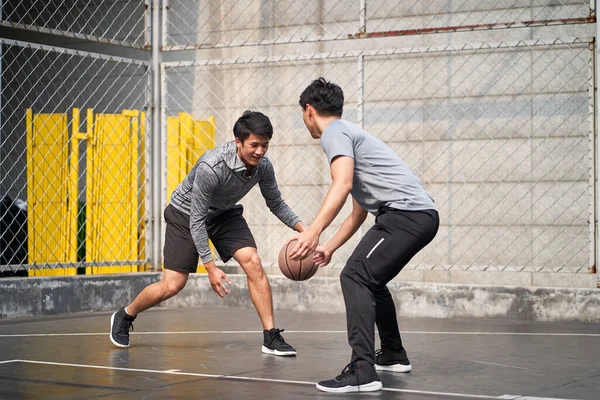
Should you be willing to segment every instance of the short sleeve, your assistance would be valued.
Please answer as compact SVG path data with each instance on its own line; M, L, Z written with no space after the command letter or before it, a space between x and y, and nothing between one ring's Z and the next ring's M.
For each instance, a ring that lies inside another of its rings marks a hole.
M354 158L354 151L353 140L347 133L340 129L329 129L329 126L323 133L321 139L321 146L327 157L330 164L334 158L338 156L348 156Z

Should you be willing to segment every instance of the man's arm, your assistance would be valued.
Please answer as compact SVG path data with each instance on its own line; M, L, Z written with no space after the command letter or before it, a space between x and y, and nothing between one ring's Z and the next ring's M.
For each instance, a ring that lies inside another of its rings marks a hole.
M219 185L219 180L214 170L207 164L200 163L197 168L192 190L190 214L190 231L198 252L207 271L209 276L209 281L214 291L221 297L228 293L227 287L223 284L223 280L230 284L229 280L224 272L217 267L213 260L208 241L208 234L206 228L206 220L213 193Z
M346 219L338 231L324 246L333 253L350 239L364 222L368 214L368 212L359 205L353 197L352 199L353 207L352 212Z
M294 227L294 230L297 232L301 233L307 230L309 228L303 222L299 221Z
M208 242L208 234L206 228L206 221L213 194L216 189L219 185L219 180L215 172L210 166L204 163L200 163L196 169L192 190L190 212L190 228L191 234L203 264L212 261L212 256Z
M340 211L344 204L352 188L354 172L354 158L347 156L338 156L332 160L330 167L332 182L321 209L308 229L295 238L298 241L294 249L290 254L290 258L294 260L304 259L315 250L319 242L320 235L330 224Z
M268 159L260 180L259 181L259 186L263 197L271 212L281 220L284 224L298 232L301 232L307 228L301 221L300 219L285 202L282 197L276 181L274 170L272 165Z
M354 198L352 199L353 207L352 212L346 219L336 234L325 244L321 246L317 246L316 250L317 254L314 258L315 263L320 267L327 265L331 260L332 254L351 238L355 234L358 229L364 222L367 216L368 212L362 208Z

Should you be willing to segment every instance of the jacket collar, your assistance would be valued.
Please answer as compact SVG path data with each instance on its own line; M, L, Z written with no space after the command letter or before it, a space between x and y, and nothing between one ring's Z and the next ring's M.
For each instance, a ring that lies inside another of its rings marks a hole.
M247 167L242 161L237 154L237 147L234 141L230 141L224 145L224 150L222 154L222 157L227 166L232 170L236 172L242 172L246 171Z

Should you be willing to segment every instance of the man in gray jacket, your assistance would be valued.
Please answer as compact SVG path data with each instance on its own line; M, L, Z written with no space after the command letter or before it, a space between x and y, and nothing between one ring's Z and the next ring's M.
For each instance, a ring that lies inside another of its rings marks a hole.
M206 269L212 289L222 298L229 293L225 283L231 283L225 273L215 265L208 243L209 238L224 262L233 257L240 264L247 276L249 291L262 323L264 340L261 352L281 356L296 356L296 350L286 342L281 335L282 330L275 328L273 312L271 288L257 252L255 240L243 216L243 207L237 203L258 183L269 210L285 224L299 233L307 228L284 201L278 188L272 164L265 156L273 133L273 128L268 117L259 112L246 111L236 122L233 129L235 140L217 147L204 153L184 180L173 192L170 203L163 212L167 223L164 251L164 272L162 280L146 287L131 304L112 314L110 339L114 345L123 348L130 347L129 331L132 327L132 323L138 314L173 296L183 289L187 282L189 274L195 272L200 258Z

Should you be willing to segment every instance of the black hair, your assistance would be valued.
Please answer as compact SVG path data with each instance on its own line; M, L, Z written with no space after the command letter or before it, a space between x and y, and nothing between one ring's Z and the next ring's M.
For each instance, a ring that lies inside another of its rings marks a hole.
M301 94L299 102L304 111L309 103L317 112L320 116L334 116L341 117L343 112L344 96L342 89L336 84L328 81L321 77L312 82Z
M239 139L243 143L248 138L251 133L260 136L266 137L271 139L273 134L273 127L268 117L261 112L246 110L240 118L235 122L233 129L234 136Z

